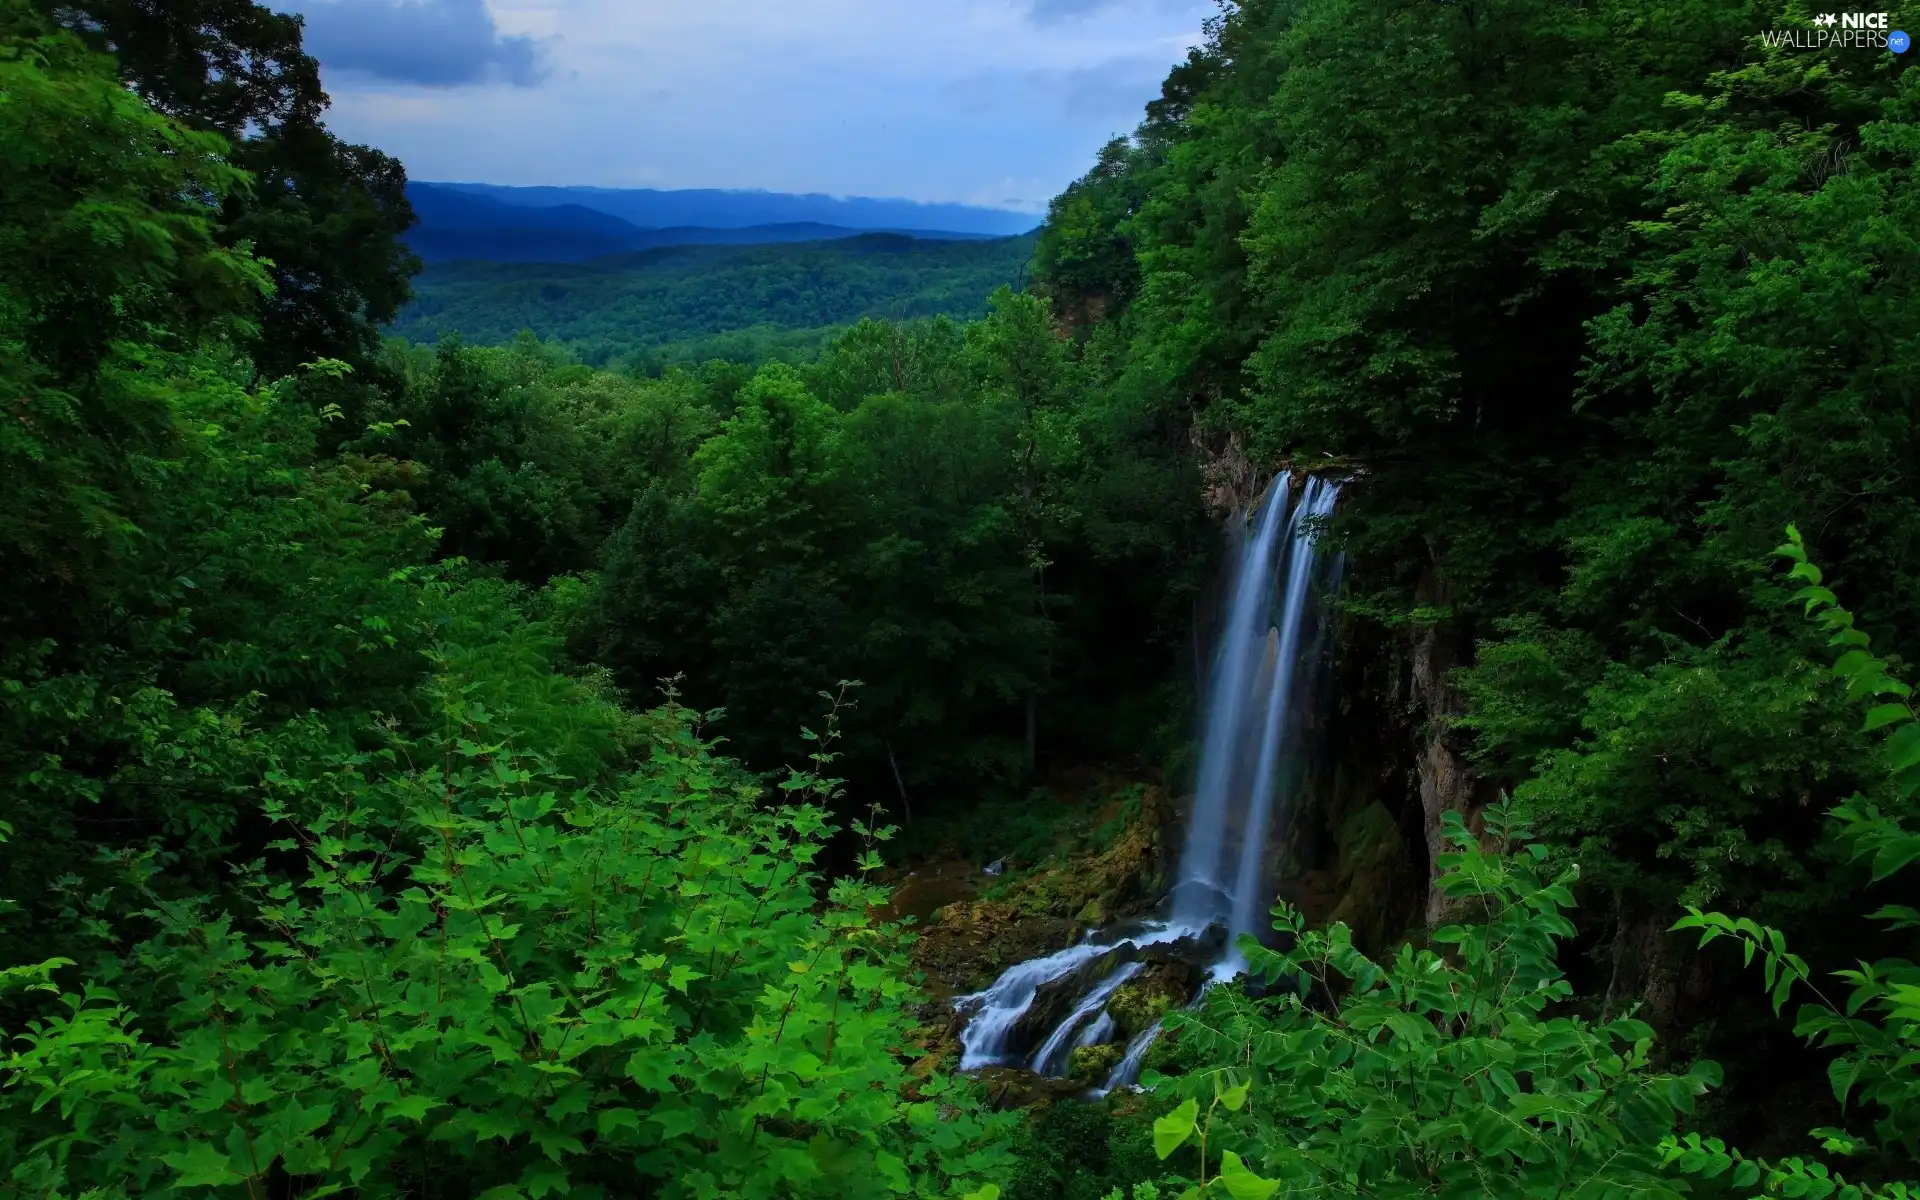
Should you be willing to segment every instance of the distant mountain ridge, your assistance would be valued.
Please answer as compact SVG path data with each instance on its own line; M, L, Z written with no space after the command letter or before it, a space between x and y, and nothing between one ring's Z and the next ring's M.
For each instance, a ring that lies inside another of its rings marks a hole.
M560 186L517 187L467 182L430 182L427 186L481 196L523 208L585 207L643 228L693 227L724 228L810 223L867 231L933 232L1012 237L1032 231L1042 220L1037 215L980 206L874 198L713 189L658 190Z
M568 347L589 365L633 365L643 360L698 361L714 357L760 362L771 355L810 354L833 330L864 317L977 316L999 285L1020 286L1035 238L941 240L875 232L832 240L774 245L675 245L575 262L444 262L432 264L414 281L415 296L388 330L414 342L431 342L454 332L473 344L505 344L523 329Z
M719 224L681 224L662 227L643 226L593 206L579 203L525 204L506 201L468 185L454 186L410 181L407 193L420 222L404 236L411 248L428 262L471 260L497 262L574 262L665 246L716 244L759 244L833 240L873 232L899 233L930 240L973 240L996 235L972 231L899 228L866 228L809 221L782 221L743 226ZM658 207L662 214L713 211L682 205ZM506 191L564 192L571 189L496 189ZM718 214L721 219L745 210L735 209Z

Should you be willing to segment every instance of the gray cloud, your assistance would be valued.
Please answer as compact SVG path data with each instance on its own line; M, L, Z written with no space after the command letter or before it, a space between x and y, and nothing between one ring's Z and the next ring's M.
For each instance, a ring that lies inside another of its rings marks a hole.
M1171 64L1158 58L1132 55L1076 68L978 72L950 80L941 89L943 97L959 112L972 115L1000 112L1031 111L1035 103L1057 105L1057 111L1069 120L1097 122L1103 120L1129 123L1142 117L1146 102L1156 97Z
M1045 27L1102 14L1108 23L1157 17L1183 17L1191 15L1201 5L1192 0L1028 0L1027 17L1034 25ZM1213 0L1217 6L1224 6L1232 0Z
M1142 116L1146 102L1157 97L1170 65L1158 59L1140 58L1120 58L1105 63L1060 72L1051 82L1060 97L1064 113L1071 118L1096 118L1125 114L1136 120Z
M526 36L501 36L483 0L309 0L296 6L305 17L305 48L327 68L433 87L502 82L524 87L539 83L548 73L538 42Z
M1050 24L1072 18L1085 17L1105 8L1113 7L1120 0L1033 0L1030 12L1032 20L1040 24Z

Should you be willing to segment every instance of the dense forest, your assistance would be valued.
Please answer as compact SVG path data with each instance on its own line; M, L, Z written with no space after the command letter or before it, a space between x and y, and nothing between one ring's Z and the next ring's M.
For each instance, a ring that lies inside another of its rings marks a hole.
M1817 27L1798 3L1666 0L1228 3L1129 135L1056 199L1036 240L663 250L598 263L417 269L401 164L333 137L299 22L243 0L0 0L0 831L0 1190L22 1196L782 1197L1909 1196L1920 1194L1920 899L1915 899L1920 553L1916 396L1920 78L1887 48L1770 46L1763 31ZM1242 942L1250 972L1178 1006L1140 993L1124 1021L1165 1029L1136 1088L1089 1099L959 1067L950 999L1039 942L1151 904L1161 830L1190 780L1206 621L1228 527L1264 487L1312 470L1348 480L1322 538L1346 555L1329 737L1364 726L1407 771L1364 776L1391 817L1370 843L1418 877L1413 893L1373 896L1342 840L1339 905L1273 903L1273 935ZM729 353L661 348L766 326L806 336ZM976 888L950 904L911 901L955 862Z
M957 241L873 233L834 240L748 246L690 245L606 255L578 263L434 262L414 282L414 297L392 323L391 333L418 342L453 333L477 344L503 344L524 330L565 348L581 362L620 371L658 374L667 365L697 365L716 359L753 364L773 359L798 361L813 357L837 329L866 317L903 321L940 315L964 319L981 315L985 299L996 287L1020 284L1035 245L1032 237Z

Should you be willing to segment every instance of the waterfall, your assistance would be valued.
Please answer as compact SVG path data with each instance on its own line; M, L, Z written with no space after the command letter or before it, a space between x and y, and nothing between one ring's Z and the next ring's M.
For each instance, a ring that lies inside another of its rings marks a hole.
M1292 705L1315 564L1314 523L1331 512L1338 485L1310 476L1287 521L1284 538L1276 535L1287 500L1284 482L1273 487L1239 568L1219 646L1204 718L1200 775L1175 891L1175 921L1226 920L1229 962L1235 974L1245 967L1236 945L1240 935L1257 931L1267 908L1261 869L1275 800L1282 750L1296 741ZM1222 886L1232 861L1232 887ZM1238 846L1228 839L1237 823Z
M1019 1062L1013 1037L1041 989L1074 976L1103 955L1127 946L1135 951L1201 936L1211 927L1224 926L1228 941L1192 1002L1198 1004L1208 988L1242 974L1246 964L1236 944L1241 935L1260 930L1271 894L1263 870L1276 811L1284 821L1290 796L1283 782L1294 765L1287 760L1298 748L1302 660L1313 650L1306 636L1318 566L1314 534L1336 500L1340 483L1310 476L1291 506L1287 479L1276 480L1253 518L1237 561L1202 714L1199 772L1184 848L1164 920L1142 923L1126 934L1097 935L1069 949L1014 965L984 991L956 999L957 1010L971 1016L962 1032L962 1071ZM1076 1000L1031 1058L1030 1067L1043 1075L1062 1072L1071 1046L1098 1044L1117 1032L1104 1006L1115 991L1144 968L1130 959L1082 987ZM1122 1059L1096 1095L1132 1083L1158 1031L1157 1025L1133 1034Z

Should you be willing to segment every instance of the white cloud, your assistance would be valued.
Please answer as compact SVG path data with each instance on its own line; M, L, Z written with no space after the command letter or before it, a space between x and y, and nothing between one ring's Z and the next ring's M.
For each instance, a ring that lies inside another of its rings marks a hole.
M1032 210L1085 170L1106 138L1133 128L1167 68L1182 58L1215 7L1212 0L1059 0L1086 10L1042 20L1033 0L495 0L490 13L501 39L534 39L550 72L540 86L515 88L503 81L442 92L328 69L337 131L400 155L414 178L669 187L745 187L1004 204Z

